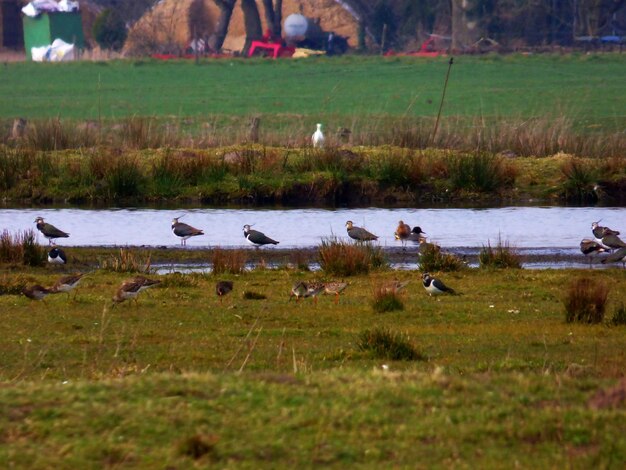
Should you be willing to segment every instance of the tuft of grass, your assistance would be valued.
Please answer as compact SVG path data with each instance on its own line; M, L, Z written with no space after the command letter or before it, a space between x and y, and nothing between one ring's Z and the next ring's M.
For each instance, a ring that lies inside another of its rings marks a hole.
M419 263L421 272L450 272L462 270L465 266L464 262L460 258L453 254L449 253L442 253L439 247L435 245L428 245L425 249L420 250Z
M12 235L6 228L0 235L0 262L9 263L20 263L26 266L36 267L45 265L47 257L46 250L35 242L37 235L33 229L29 229L24 231L19 231L16 235Z
M404 303L401 298L399 293L384 287L379 287L374 289L373 295L371 303L372 307L375 312L381 313L395 311L404 310Z
M479 263L481 268L513 268L518 269L522 267L519 255L509 246L508 242L503 242L499 237L497 246L494 249L488 241L487 246L483 246L479 254Z
M360 333L357 340L357 346L359 350L372 353L376 358L403 361L426 360L425 356L416 349L409 339L408 335L391 331L390 329L380 328L368 329Z
M106 181L110 197L115 199L135 197L141 194L144 181L144 177L138 162L134 158L122 157L115 160L115 163L111 166L106 174Z
M482 192L489 192L501 190L512 185L515 181L516 171L514 167L502 157L496 155L484 153L480 153L472 155L461 155L453 157L448 165L449 178L453 189Z
M0 295L21 295L24 288L28 283L26 279L22 276L15 276L3 275L0 279Z
M201 459L202 457L209 456L212 460L217 458L216 445L219 441L219 437L215 435L196 434L182 439L177 446L177 451L179 455L189 457L195 460Z
M382 251L379 247L375 247L368 244L355 244L346 242L330 238L332 239L323 239L318 251L320 266L325 273L338 276L349 276L369 273L371 269L379 268L383 267L387 264Z
M210 260L213 268L212 270L213 274L222 274L226 273L235 274L240 274L245 272L245 267L247 256L245 250L236 249L232 250L226 250L219 248L215 248L211 253Z
M134 273L151 273L151 253L149 252L145 254L136 250L120 248L118 255L113 254L106 258L100 261L99 265L100 269L113 272Z
M611 320L611 324L616 326L619 325L626 325L626 308L624 304L625 303L620 303L619 307L617 307L613 316Z
M587 201L592 201L596 199L596 195L594 189L598 176L595 164L579 158L570 158L562 165L560 169L563 179L562 185L565 198L569 200L577 200L582 202Z
M267 296L263 294L253 291L244 291L242 297L247 300L263 300L267 299Z
M566 322L595 323L599 323L603 321L605 313L609 291L609 287L604 281L583 277L572 281L568 287L564 301L566 313Z

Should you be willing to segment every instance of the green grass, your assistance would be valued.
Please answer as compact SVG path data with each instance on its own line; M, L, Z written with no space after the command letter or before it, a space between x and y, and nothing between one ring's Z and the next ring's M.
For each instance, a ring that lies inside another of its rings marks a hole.
M334 59L290 60L202 60L198 66L191 61L163 62L149 60L59 64L11 63L3 64L0 94L3 98L0 117L95 119L118 119L135 116L166 117L183 117L218 116L217 121L227 125L229 117L259 115L274 116L262 120L261 127L286 125L295 119L310 125L321 120L329 130L374 116L436 116L447 67L447 58L434 59L343 57ZM623 129L626 105L622 77L626 76L626 57L622 54L603 54L590 56L570 55L457 57L451 72L444 110L445 115L501 119L567 115L581 127Z
M75 302L62 295L48 297L47 305L14 295L0 295L0 352L0 466L21 468L126 466L138 467L207 465L211 462L232 467L332 466L361 465L368 467L438 465L498 467L505 461L525 467L552 468L570 465L608 467L626 459L626 437L623 432L625 405L597 409L587 404L601 390L614 386L624 373L624 326L565 324L562 287L579 271L469 271L447 274L465 295L431 299L417 281L407 285L404 311L374 314L369 304L372 286L398 278L414 279L419 273L382 271L354 277L337 306L330 296L320 296L318 303L288 301L292 281L316 276L287 270L267 270L232 276L236 289L220 304L214 293L214 277L194 274L184 282L180 275L140 295L138 306L128 303L105 309L117 285L129 275L96 271L80 283ZM361 332L375 329L400 333L418 348L423 361L383 360L358 348ZM614 268L594 275L610 286L609 312L625 302L626 271ZM17 268L2 277L4 283L18 282L51 284L56 278L55 270ZM245 300L242 293L252 290L267 295L266 300Z

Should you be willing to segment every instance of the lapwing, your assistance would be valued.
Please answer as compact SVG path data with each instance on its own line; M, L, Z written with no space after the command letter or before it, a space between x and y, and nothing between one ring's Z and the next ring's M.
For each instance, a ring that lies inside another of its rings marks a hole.
M457 294L455 290L446 286L442 281L431 276L429 273L425 272L422 276L423 280L423 285L426 290L429 294L431 296L435 295L450 294L456 295Z
M324 283L324 293L335 296L335 304L338 304L340 295L345 289L349 284L345 282L340 282L335 281L331 282Z
M58 264L62 265L67 263L67 257L64 251L65 250L55 247L49 250L47 259L49 264Z
M626 244L621 240L616 233L612 231L612 233L608 233L603 236L601 240L602 245L611 249L612 250L618 250L622 248L626 248Z
M37 229L49 240L49 244L54 244L54 239L61 238L65 238L69 237L69 234L57 228L51 224L45 222L42 217L36 217L35 221Z
M624 268L626 268L626 248L621 248L611 254L601 261L603 264L617 262L621 262Z
M615 231L607 227L600 226L599 224L600 220L596 222L592 222L591 226L593 234L597 241L600 241L604 236L609 235L620 235L620 231Z
M373 241L378 239L379 237L360 227L354 226L352 221L347 221L345 225L347 230L348 235L353 239L359 241Z
M321 123L317 123L317 128L316 130L313 134L311 140L312 138L312 144L314 148L321 148L324 146L325 138L323 133L321 129L322 128L322 124Z
M161 282L158 280L152 280L139 275L135 277L124 281L116 292L112 299L114 303L120 303L126 300L135 300L135 304L137 305L137 297L140 292Z
M216 287L216 293L219 299L220 303L222 303L222 300L224 296L230 293L233 289L233 285L234 285L232 281L218 281L216 284L215 289Z
M426 233L422 231L421 227L417 226L411 230L411 232L407 238L410 241L419 243L421 239L427 240L426 239L425 237Z
M292 297L296 297L296 303L302 298L313 297L315 303L317 304L317 295L323 291L324 291L325 287L324 283L316 282L309 282L299 281L294 283L291 290L290 301Z
M580 243L580 250L584 255L589 257L589 263L591 268L594 254L606 252L609 250L594 240L588 239L583 239Z
M275 245L280 243L268 237L263 233L256 230L252 230L250 225L244 225L243 230L244 236L249 243L259 248L259 247L267 244L271 244Z
M76 287L77 287L85 274L80 273L76 273L78 274L63 276L58 279L51 289L52 293L66 293L69 298L69 293Z
M185 246L188 238L195 236L204 235L203 231L199 229L193 227L187 224L179 222L179 219L183 216L172 219L171 228L174 234L181 238L181 246Z
M53 291L40 285L34 285L32 286L24 287L21 292L28 298L34 300L40 300L45 302L45 297L53 293Z

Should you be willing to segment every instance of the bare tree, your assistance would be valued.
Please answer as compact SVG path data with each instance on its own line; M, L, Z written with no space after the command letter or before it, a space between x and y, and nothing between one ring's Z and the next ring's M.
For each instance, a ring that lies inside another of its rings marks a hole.
M257 5L255 0L241 0L241 6L244 17L244 22L246 33L246 39L243 51L244 55L248 51L252 41L261 39L263 35L261 21Z
M233 10L237 0L213 0L220 10L220 14L214 31L210 37L208 43L209 47L212 51L219 52L221 49L228 31L229 26Z
M263 0L264 9L265 17L268 28L271 32L274 37L280 37L282 33L281 31L282 15L282 0Z

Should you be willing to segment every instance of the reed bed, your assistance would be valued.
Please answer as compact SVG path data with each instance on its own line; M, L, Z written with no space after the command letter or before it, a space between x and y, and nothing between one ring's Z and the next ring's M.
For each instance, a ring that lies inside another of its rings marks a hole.
M231 250L227 250L219 248L216 248L211 252L210 259L213 274L222 274L226 273L231 274L240 274L244 272L247 259L247 255L245 250L241 250L235 249Z
M111 272L126 273L144 273L148 274L152 272L151 265L151 252L146 253L138 250L124 248L120 248L118 255L113 254L104 259L100 260L99 265L100 269Z
M603 321L607 305L608 294L610 290L606 282L585 277L573 280L569 285L563 302L564 302L566 313L565 318L568 323L574 322L583 323L599 323Z
M330 275L343 276L350 276L369 273L371 269L382 268L387 264L384 258L384 254L380 248L367 244L355 244L331 238L322 240L321 246L318 249L319 260L321 269L326 273Z

